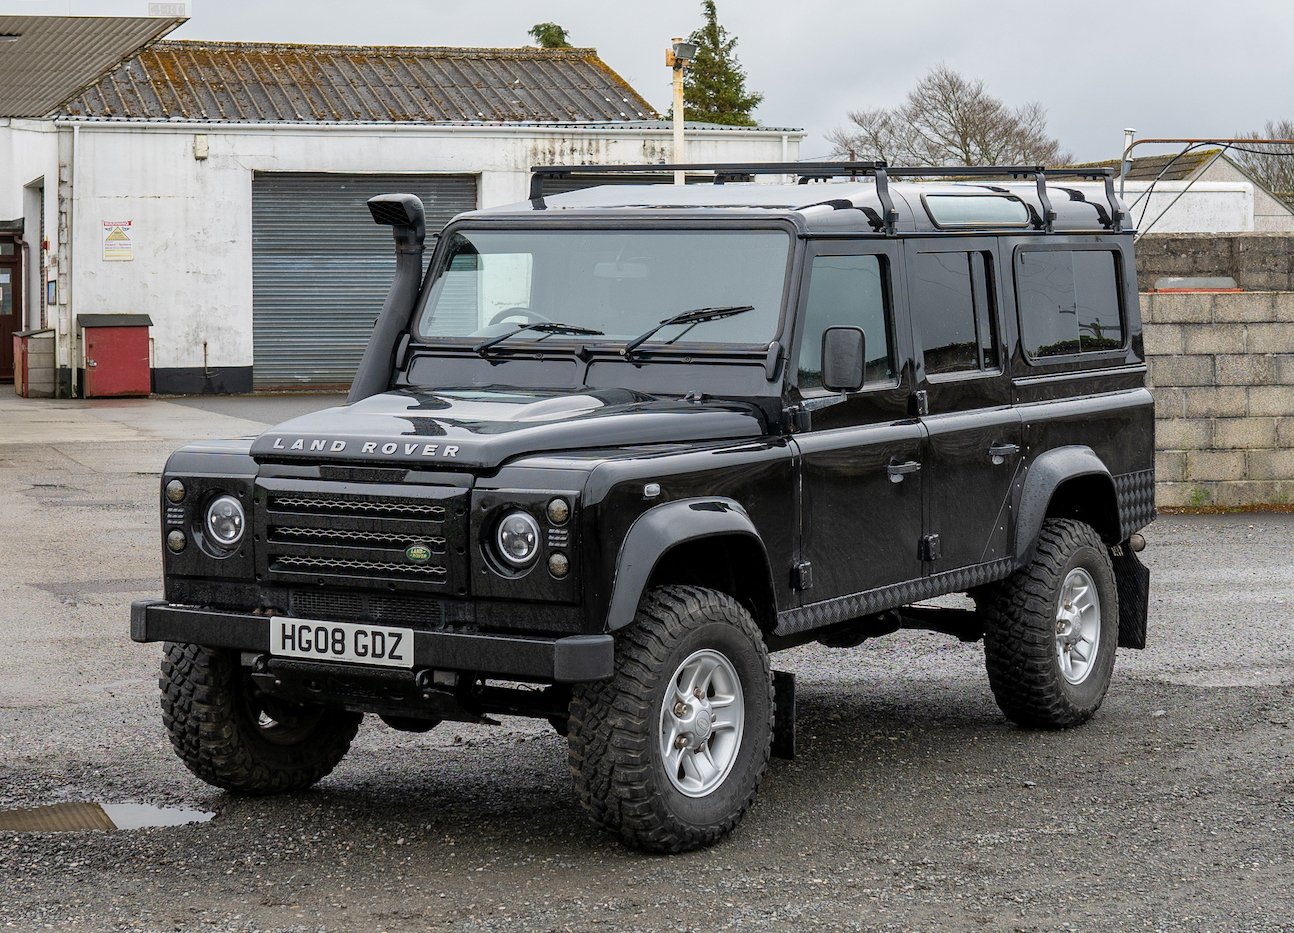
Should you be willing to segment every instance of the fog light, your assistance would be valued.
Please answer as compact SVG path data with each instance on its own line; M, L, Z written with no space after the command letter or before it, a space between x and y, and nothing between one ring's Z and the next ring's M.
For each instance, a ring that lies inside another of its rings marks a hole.
M207 532L218 546L226 548L233 548L242 537L245 523L244 511L240 502L232 496L224 495L212 502L207 511L206 522Z
M551 575L560 579L565 577L569 572L570 567L569 560L566 555L560 552L554 552L550 557L548 561L548 568Z
M549 519L553 524L558 525L564 524L568 519L570 514L570 509L567 501L562 498L554 498L547 504L547 515Z
M186 535L181 531L177 529L169 532L167 536L167 545L170 550L177 553L183 551L187 543Z
M186 489L183 483L177 479L173 479L166 485L165 490L166 497L173 503L180 503L185 497L186 493Z

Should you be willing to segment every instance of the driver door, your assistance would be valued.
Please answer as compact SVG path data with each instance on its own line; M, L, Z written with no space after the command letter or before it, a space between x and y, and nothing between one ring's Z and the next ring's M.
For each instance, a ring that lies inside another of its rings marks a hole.
M819 244L807 260L808 282L801 290L798 380L806 406L812 410L810 430L793 435L801 472L800 518L801 560L809 569L800 573L802 607L920 578L922 567L917 553L922 530L922 458L926 435L922 424L908 415L908 399L912 389L911 346L907 328L895 328L895 281L901 256L893 244L832 242ZM863 389L844 400L821 387L821 342L824 329L839 325L861 326L865 335L866 374Z

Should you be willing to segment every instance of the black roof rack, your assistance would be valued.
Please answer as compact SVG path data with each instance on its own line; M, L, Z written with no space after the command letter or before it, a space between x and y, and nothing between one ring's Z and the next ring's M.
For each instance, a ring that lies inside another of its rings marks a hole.
M1042 166L945 166L889 167L883 162L861 162L727 163L652 164L644 165L560 165L531 167L530 201L542 209L544 179L589 174L618 174L688 172L712 172L714 184L749 180L752 175L796 175L801 185L813 180L843 177L871 177L875 179L877 195L882 207L884 229L887 234L894 235L897 216L888 187L890 177L926 178L931 177L956 178L1006 177L1035 179L1042 212L1036 221L1037 228L1051 234L1057 215L1051 204L1047 189L1047 178L1079 178L1103 181L1109 214L1100 218L1103 225L1114 232L1120 232L1125 215L1116 198L1113 184L1115 170L1109 167L1049 168Z

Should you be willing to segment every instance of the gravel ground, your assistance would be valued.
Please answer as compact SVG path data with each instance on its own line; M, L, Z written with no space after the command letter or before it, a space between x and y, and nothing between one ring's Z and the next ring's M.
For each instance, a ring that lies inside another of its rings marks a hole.
M1153 583L1150 650L1121 652L1109 698L1090 725L1047 734L1013 727L996 710L983 671L982 648L937 635L903 633L854 649L801 648L775 656L774 666L799 676L800 756L773 762L757 803L735 835L714 849L667 858L630 852L588 824L570 792L563 741L545 724L509 718L498 728L446 724L423 736L397 733L367 719L349 757L314 790L272 799L234 798L196 781L173 755L162 729L155 688L159 646L131 644L126 634L129 601L160 592L154 473L170 440L0 445L0 809L80 800L192 806L218 814L206 824L132 831L0 835L0 927L28 930L275 931L913 930L918 931L1294 931L1294 776L1290 724L1294 717L1294 516L1164 516L1146 532ZM232 417L258 421L254 403L238 402Z

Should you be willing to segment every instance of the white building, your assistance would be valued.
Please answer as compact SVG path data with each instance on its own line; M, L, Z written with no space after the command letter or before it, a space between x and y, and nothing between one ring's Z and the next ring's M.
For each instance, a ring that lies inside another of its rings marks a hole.
M381 305L394 264L388 228L373 225L363 202L374 194L408 190L423 198L432 232L460 211L526 199L529 165L666 162L673 156L669 125L591 50L354 47L158 41L41 117L0 119L0 223L17 217L30 252L22 324L54 327L61 392L75 392L82 355L76 322L80 314L137 313L151 316L153 388L158 393L239 392L281 387L348 384ZM795 161L803 131L703 126L689 128L686 158L696 162Z
M1142 157L1132 160L1124 182L1124 200L1130 207L1131 221L1138 231L1154 234L1185 233L1294 233L1294 210L1218 148L1191 151L1179 157L1174 154ZM1119 168L1118 159L1096 164Z

